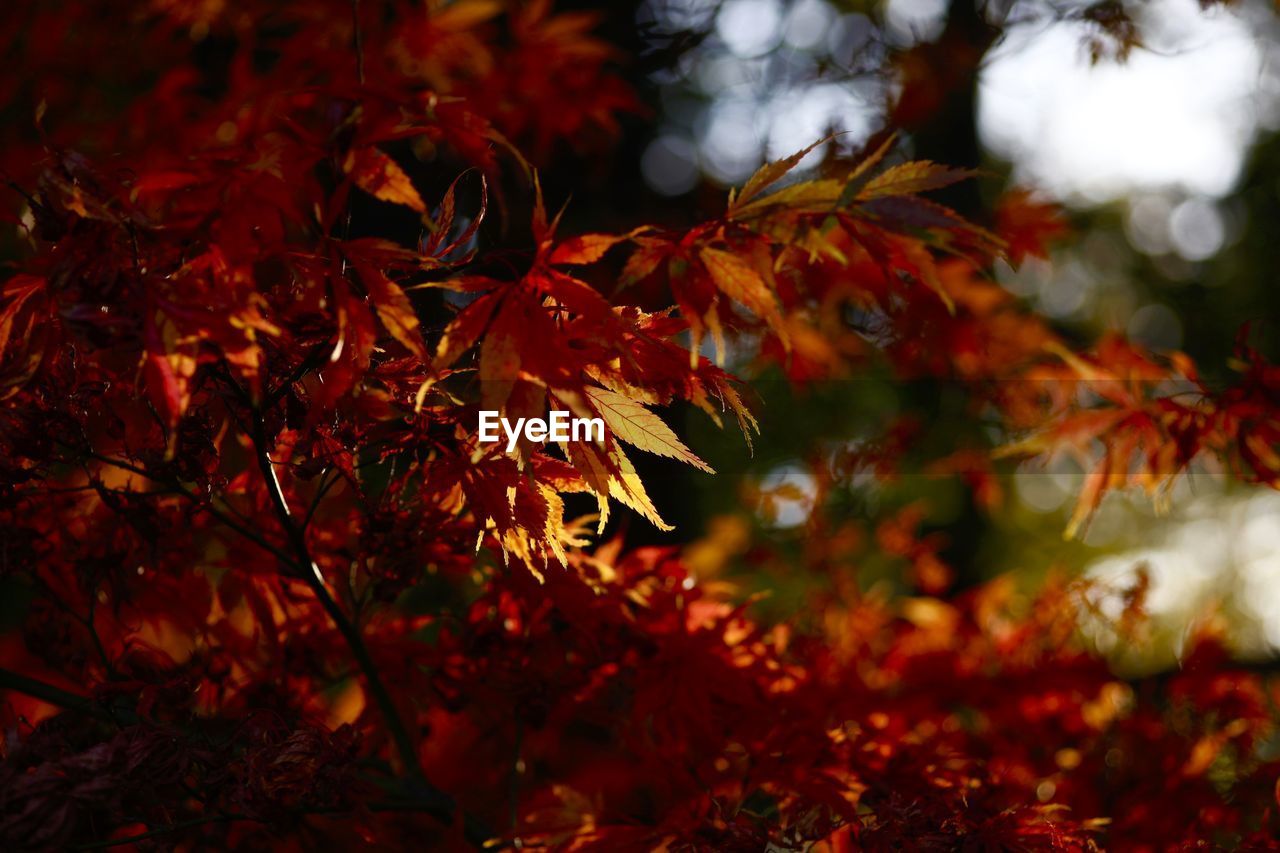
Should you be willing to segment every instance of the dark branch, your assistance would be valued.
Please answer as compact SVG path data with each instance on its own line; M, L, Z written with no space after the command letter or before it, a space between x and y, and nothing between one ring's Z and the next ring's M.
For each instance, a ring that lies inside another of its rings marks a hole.
M109 707L88 697L78 695L47 683L4 668L0 668L0 689L14 691L46 702L69 711L85 714L107 722L128 725L137 722L136 714L131 710L115 707Z
M452 798L428 782L418 759L416 744L401 718L357 627L346 615L328 590L318 565L311 556L303 529L295 523L268 451L268 439L261 411L255 409L252 413L252 436L256 458L278 521L292 547L301 575L343 637L364 677L368 690L381 714L420 798L422 810L447 823L451 823L455 812L455 804ZM479 846L489 840L490 835L467 818L466 832L468 839Z

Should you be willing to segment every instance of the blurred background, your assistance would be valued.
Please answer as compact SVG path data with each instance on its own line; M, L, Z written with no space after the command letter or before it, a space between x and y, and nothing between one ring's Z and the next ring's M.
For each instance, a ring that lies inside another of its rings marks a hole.
M722 211L724 189L744 180L764 161L785 156L829 134L839 134L800 164L812 169L831 153L855 153L886 125L901 128L900 155L982 170L979 178L939 193L938 198L981 224L991 224L997 199L1015 187L1062 206L1070 231L1048 258L994 271L998 282L1070 340L1083 344L1115 331L1157 351L1185 350L1211 384L1230 376L1232 347L1245 323L1250 343L1274 359L1279 349L1280 298L1273 278L1280 215L1280 29L1271 3L1158 0L1098 3L938 0L645 0L604 11L606 37L629 47L628 72L653 114L626 127L608 174L572 173L569 229L599 230L647 221L676 224L697 221ZM667 537L632 525L628 541L677 542L699 537L687 554L701 578L727 577L763 595L756 608L802 619L846 583L887 595L954 593L1006 573L1029 587L1051 574L1095 577L1099 614L1118 611L1128 588L1144 578L1155 643L1143 653L1115 647L1100 627L1096 640L1122 667L1167 667L1192 632L1212 622L1243 656L1269 656L1280 641L1280 496L1203 468L1182 479L1161 513L1143 496L1111 495L1084 534L1068 541L1061 535L1084 477L1078 463L1064 459L979 472L962 464L939 464L959 447L995 447L1008 437L966 415L963 390L868 373L795 391L770 370L739 362L730 366L754 378L766 426L751 455L742 440L687 412L678 430L721 474L713 478L656 461L641 472L676 533ZM877 477L870 448L909 437L908 462L892 477ZM860 334L875 335L874 318L850 318Z

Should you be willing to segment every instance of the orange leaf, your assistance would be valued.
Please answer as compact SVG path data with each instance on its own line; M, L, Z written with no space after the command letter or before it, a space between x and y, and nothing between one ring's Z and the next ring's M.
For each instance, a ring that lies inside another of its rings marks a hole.
M352 177L356 185L366 192L381 200L407 206L419 213L426 213L426 207L421 197L408 176L394 160L373 146L351 150L343 167Z
M702 261L716 286L728 296L751 310L772 328L785 347L789 350L789 337L781 316L776 297L753 267L733 253L706 247L699 252Z
M611 247L629 238L625 235L587 234L568 239L555 248L548 261L553 264L590 264L600 259Z
M521 356L517 337L522 330L517 316L519 312L508 302L500 312L481 343L479 368L480 372L482 405L487 409L499 409L506 401L520 372Z
M449 367L478 340L488 323L497 301L494 295L485 295L470 303L457 314L447 327L437 346L434 364L437 370Z
M378 318L389 333L416 356L425 362L428 358L420 330L419 320L407 295L401 287L376 270L363 266L360 271L361 278L367 286Z
M1004 194L996 211L997 232L1006 242L1009 261L1016 266L1028 257L1048 258L1048 244L1068 234L1068 228L1061 211L1056 205L1035 200L1028 190L1016 189Z

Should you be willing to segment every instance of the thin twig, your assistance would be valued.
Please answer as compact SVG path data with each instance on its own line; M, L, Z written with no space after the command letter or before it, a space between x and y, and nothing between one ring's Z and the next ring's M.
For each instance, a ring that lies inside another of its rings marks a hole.
M265 408L269 408L281 399L295 383L301 380L308 373L323 364L327 357L326 351L332 349L332 343L327 339L313 345L306 355L292 373L266 394L265 401Z
M521 762L521 756L523 741L523 723L517 714L515 721L514 756L508 781L509 787L509 808L510 830L513 834L519 825L519 798L520 776L522 771Z
M321 481L302 521L301 526L304 531L308 528L321 501L331 488L342 478L342 473L330 478L331 469L326 468L321 477Z
M363 36L360 15L360 0L352 0L353 41L356 63L357 77L359 84L364 85L365 79Z

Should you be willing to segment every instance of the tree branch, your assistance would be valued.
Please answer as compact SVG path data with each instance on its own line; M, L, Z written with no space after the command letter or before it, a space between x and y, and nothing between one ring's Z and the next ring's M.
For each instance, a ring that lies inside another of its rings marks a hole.
M135 835L76 845L73 849L80 850L103 849L130 844L189 828L215 822L242 820L252 820L254 819L235 815L208 815L175 823Z
M292 548L303 578L345 640L363 676L370 694L392 736L398 753L421 797L423 810L446 823L452 822L456 807L451 797L428 782L418 758L416 745L403 722L357 627L345 614L326 586L318 565L311 556L303 529L295 523L269 453L265 424L260 409L251 412L252 439L256 458L277 518ZM489 834L471 820L466 818L466 836L479 847L490 838Z
M416 745L399 714L356 625L350 620L328 590L318 566L310 554L304 530L295 522L269 454L266 430L261 409L250 407L251 419L248 431L274 512L293 553L282 551L257 533L216 508L174 479L160 477L142 467L88 450L83 452L98 461L173 487L225 525L270 553L306 583L342 636L363 676L369 692L385 723L414 788L412 792L420 810L447 824L452 823L457 809L453 799L428 781L418 759ZM80 710L111 721L122 721L90 700L0 669L0 688L13 689L72 710ZM464 832L469 841L481 848L492 838L491 834L470 816L463 814Z
M167 484L226 526L273 555L286 564L292 564L292 558L256 533L213 505L212 498L208 501L202 501L198 495L188 489L175 479L163 477L133 464L88 450L84 451L87 456L105 464L138 474L155 482Z
M131 710L108 707L88 697L78 695L42 681L4 668L0 668L0 689L9 690L29 696L67 710L86 714L107 722L127 725L137 722L136 714Z

